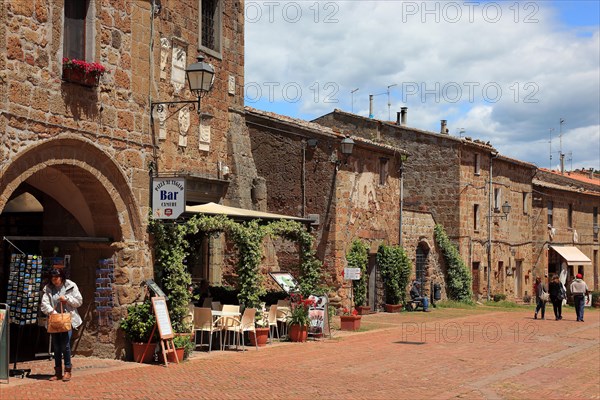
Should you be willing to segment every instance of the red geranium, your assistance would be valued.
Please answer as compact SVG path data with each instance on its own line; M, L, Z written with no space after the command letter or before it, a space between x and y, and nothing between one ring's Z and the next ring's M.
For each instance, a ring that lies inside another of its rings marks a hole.
M99 63L95 62L87 62L83 60L74 59L70 59L64 56L63 61L63 69L75 69L80 70L86 73L94 73L98 75L101 75L106 72L106 68Z

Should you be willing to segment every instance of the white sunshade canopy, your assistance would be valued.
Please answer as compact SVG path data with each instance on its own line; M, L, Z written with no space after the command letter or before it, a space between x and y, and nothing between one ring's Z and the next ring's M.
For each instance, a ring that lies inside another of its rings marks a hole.
M211 202L206 204L191 206L186 206L186 212L197 214L199 213L211 215L224 215L234 217L269 220L279 220L283 219L288 220L293 220L301 222L310 222L310 220L303 218L271 213L226 206Z
M570 266L583 265L590 265L592 264L590 259L576 247L572 246L550 246L550 248L557 252Z

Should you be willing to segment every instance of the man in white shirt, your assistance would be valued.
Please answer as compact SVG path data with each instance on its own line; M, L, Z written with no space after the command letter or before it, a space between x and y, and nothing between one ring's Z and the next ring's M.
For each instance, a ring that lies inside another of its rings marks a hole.
M584 322L583 316L584 314L584 310L585 296L589 293L589 289L586 283L581 279L583 278L582 274L577 274L575 279L572 282L570 286L571 293L573 294L574 304L576 311L577 317L577 321Z

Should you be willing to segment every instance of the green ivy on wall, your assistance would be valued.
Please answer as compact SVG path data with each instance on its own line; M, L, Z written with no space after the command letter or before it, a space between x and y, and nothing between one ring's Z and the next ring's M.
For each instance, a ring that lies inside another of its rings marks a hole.
M406 289L408 285L410 276L412 269L411 263L404 249L399 246L389 246L382 243L379 247L377 255L377 261L384 284L385 288L386 304L403 304L406 297Z
M353 281L353 285L354 301L356 306L364 306L366 302L368 275L367 277L368 255L368 250L365 244L361 240L357 239L352 242L351 247L346 257L348 265L348 268L359 268L361 273L361 279Z
M322 264L316 257L313 248L314 238L299 222L282 220L272 222L261 226L257 220L242 223L238 223L224 216L210 216L199 214L182 223L171 223L158 220L150 220L149 229L153 235L156 264L155 269L156 278L168 297L168 304L173 327L176 332L189 332L191 327L185 325L184 319L187 315L191 295L188 289L191 283L191 276L184 262L188 252L189 244L185 236L203 232L209 234L225 233L234 244L238 252L237 272L239 289L238 300L244 307L259 307L261 296L266 293L263 283L264 277L260 272L260 264L262 257L263 240L266 235L294 240L299 243L301 264L299 280L300 290L305 297L311 294L321 294L319 290L322 276L320 271Z
M447 265L447 283L448 297L452 300L469 303L472 302L472 277L469 271L461 257L457 247L451 242L442 226L437 224L434 228L436 241L442 252Z

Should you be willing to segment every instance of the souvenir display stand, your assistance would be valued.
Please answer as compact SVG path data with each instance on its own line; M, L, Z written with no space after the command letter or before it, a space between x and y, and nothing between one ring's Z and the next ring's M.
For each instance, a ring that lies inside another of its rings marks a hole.
M19 357L19 352L24 326L37 323L40 300L40 296L42 277L42 260L41 256L35 255L22 254L11 254L9 280L7 291L7 302L9 306L9 318L10 322L18 326L17 337L13 369L9 371L10 376L20 376L23 378L31 373L31 369L17 369L17 364Z

